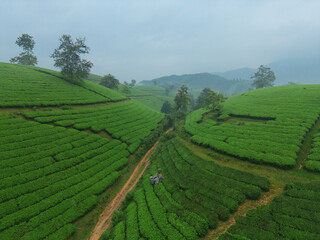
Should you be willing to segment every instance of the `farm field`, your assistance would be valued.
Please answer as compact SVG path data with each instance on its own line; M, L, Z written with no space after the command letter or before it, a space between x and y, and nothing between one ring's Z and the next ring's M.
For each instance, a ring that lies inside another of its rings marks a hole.
M193 112L187 117L184 129L192 135L191 141L237 157L241 159L260 164L266 164L286 169L292 168L296 165L297 155L302 145L305 136L319 118L320 110L320 85L296 85L294 86L284 86L255 90L233 96L227 99L224 104L223 112L219 119L213 120L209 118L202 121L202 115L206 113L206 110L202 109ZM238 122L231 122L222 120L234 117L238 118ZM246 122L246 118L260 121Z
M157 124L163 119L163 114L161 114L148 108L141 104L132 100L126 102L102 107L90 108L75 110L49 111L45 111L27 112L23 114L28 118L31 118L40 123L53 123L58 126L68 127L72 127L79 130L84 130L89 129L96 133L101 131L105 131L110 134L115 138L120 139L130 145L128 149L130 152L134 152L140 144L141 140L150 134L152 129L156 128Z
M218 220L226 221L231 213L235 212L240 204L246 199L258 199L263 191L269 191L270 183L267 178L245 172L221 166L205 160L195 155L181 142L174 138L164 143L153 157L152 164L149 173L144 175L141 185L135 192L131 194L125 205L123 205L117 221L113 222L114 226L113 230L105 233L102 239L139 239L139 235L147 239L194 239L205 236L209 229L215 229L218 225ZM163 171L164 181L152 186L149 178L150 174L156 173L159 166Z
M258 207L257 209L248 211L245 217L240 217L236 220L236 224L229 228L227 232L220 237L221 240L234 240L239 239L243 240L250 239L273 240L280 239L320 239L320 210L319 206L320 196L320 181L315 181L308 183L294 182L287 185L284 193L273 200L271 204Z
M87 239L105 205L109 204L122 188L143 156L148 140L152 146L159 139L158 144L150 158L150 166L142 176L135 189L127 195L119 210L114 213L111 227L100 239L217 239L221 233L220 239L278 239L282 237L289 239L317 239L319 219L318 212L320 176L319 172L320 94L320 85L303 85L276 87L252 91L230 97L225 101L222 115L216 119L216 114L202 108L189 114L186 119L177 121L173 132L158 138L160 127L165 132L165 116L159 112L163 102L173 98L165 95L165 89L154 86L133 87L131 98L86 80L82 87L66 82L58 72L46 69L1 63L0 82L5 87L0 101L0 137L0 239L67 239L78 240ZM163 181L153 186L150 182L150 175L155 173L162 168ZM303 160L300 155L301 149L305 149ZM254 234L261 229L261 235Z
M79 104L102 103L113 101L124 100L126 97L119 93L96 84L94 84L86 80L83 87L72 84L60 78L62 76L58 72L50 70L34 67L12 64L0 63L0 84L1 92L0 107L50 106L73 104Z
M97 135L89 135L74 129L70 129L32 122L19 118L14 118L1 114L0 119L1 128L0 135L1 174L0 195L0 239L65 239L72 234L75 229L71 223L91 209L96 203L97 195L113 184L120 176L118 171L128 163L128 156L127 145L117 140L109 141Z

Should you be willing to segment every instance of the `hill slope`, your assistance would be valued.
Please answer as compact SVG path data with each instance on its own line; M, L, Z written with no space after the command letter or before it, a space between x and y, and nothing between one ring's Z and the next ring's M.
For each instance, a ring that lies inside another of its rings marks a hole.
M146 80L141 82L141 84L148 85L153 85L155 81L159 86L174 85L176 89L182 85L183 83L193 90L201 90L206 87L208 87L214 90L218 91L227 95L231 95L243 92L248 90L251 86L251 81L242 81L228 80L222 77L215 75L207 73L199 73L197 74L189 74L177 76L178 75L167 76L150 80Z
M186 131L193 135L192 140L197 143L211 147L219 151L223 152L257 163L269 164L283 168L291 168L296 165L297 155L300 150L305 135L315 123L319 117L320 111L320 85L294 85L290 86L284 86L261 89L240 94L230 97L225 101L222 115L220 119L225 121L215 121L208 119L199 124L206 110L201 109L190 114L187 118L185 126Z
M64 80L59 72L41 68L14 64L0 63L0 84L1 92L0 107L10 107L17 106L21 107L26 106L51 106L71 104L103 103L109 101L117 101L126 98L122 94L85 80L84 85L81 87L70 83Z

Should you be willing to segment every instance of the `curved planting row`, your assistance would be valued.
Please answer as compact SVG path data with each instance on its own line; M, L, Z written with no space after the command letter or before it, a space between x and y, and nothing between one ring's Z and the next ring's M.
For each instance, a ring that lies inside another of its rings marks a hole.
M97 202L97 195L113 184L121 175L117 172L128 163L127 145L117 140L109 141L100 137L75 130L27 121L19 118L11 118L6 115L0 115L0 153L1 157L0 168L0 239L66 239L74 232L73 222L92 208Z
M320 172L320 131L319 131L314 135L313 140L312 147L309 155L305 164L306 169L314 171Z
M284 193L284 195L277 197L268 205L259 206L257 209L248 211L245 217L240 217L236 219L236 224L229 228L227 232L220 237L221 240L236 240L257 239L266 240L289 239L311 240L320 239L320 208L319 204L320 198L320 181L314 181L316 182L304 183L297 182L288 184Z
M69 127L71 126L79 130L90 129L95 132L98 132L104 130L111 134L113 137L130 144L129 149L130 152L134 152L140 144L140 141L151 133L151 132L163 118L164 115L144 106L144 105L131 100L126 102L101 107L71 110L30 112L26 112L25 116L39 122L44 123L54 122L54 124L65 127Z
M298 86L287 86L262 89L236 95L229 98L225 102L221 119L236 115L258 118L273 118L276 120L270 120L265 123L238 121L238 124L230 124L226 122L219 124L209 119L202 122L198 123L205 110L199 110L194 112L187 116L185 127L186 131L193 135L192 141L205 146L208 146L216 150L256 163L263 164L267 164L286 169L294 167L296 163L297 154L300 150L304 137L318 118L320 104L319 85L302 85Z
M60 74L56 72L40 68L13 64L0 63L0 84L1 92L0 107L10 107L39 106L49 106L69 104L78 104L101 103L109 101L117 101L125 98L126 97L117 92L95 84L85 81L84 86L82 87L72 84L50 73Z
M206 161L195 155L184 145L178 139L173 139L159 146L157 154L153 156L153 164L148 174L154 174L160 166L165 180L154 185L151 185L149 175L145 174L142 182L142 186L135 191L132 199L127 198L127 203L122 206L122 211L113 218L113 226L112 230L105 233L101 239L141 239L141 237L148 239L197 239L206 235L209 228L216 228L218 224L218 220L228 220L230 213L235 212L240 204L246 199L259 199L262 190L268 191L270 185L269 181L265 178L248 173L229 168L222 167L210 161Z

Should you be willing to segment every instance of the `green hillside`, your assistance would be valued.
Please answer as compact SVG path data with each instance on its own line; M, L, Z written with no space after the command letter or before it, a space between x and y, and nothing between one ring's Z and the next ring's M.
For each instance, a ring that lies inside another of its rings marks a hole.
M128 99L118 92L85 80L83 86L78 86L65 81L59 72L41 68L1 63L0 68L0 82L2 91L0 97L0 157L0 239L68 239L77 229L73 223L88 212L98 215L105 198L124 181L137 162L135 154L140 155L146 151L146 143L141 144L152 134L157 134L155 130L165 116L133 100ZM82 221L94 221L92 216L87 219ZM41 111L36 107L41 105Z
M190 89L195 90L201 90L206 87L210 88L214 90L229 96L239 93L248 91L249 88L251 88L251 81L243 80L229 80L220 76L214 74L206 73L198 73L196 74L192 74L176 75L166 76L158 78L151 80L145 80L140 82L141 84L148 85L154 85L155 83L159 86L164 87L168 85L174 85L175 88L179 88L182 84L186 84Z
M165 88L157 86L136 86L132 88L130 88L130 93L126 94L129 97L153 109L159 112L160 112L162 106L165 101L169 101L173 106L173 100L174 92L173 90L169 92L167 97L165 92ZM119 90L121 93L123 90L123 85L120 85Z
M166 141L159 147L159 151L153 155L152 166L147 174L145 174L139 188L133 193L132 200L122 206L122 210L123 220L113 223L114 228L110 231L106 233L102 239L139 239L139 235L149 239L197 239L206 235L209 229L217 228L219 220L225 221L229 218L230 214L235 212L240 204L247 199L259 199L262 191L268 191L270 186L268 179L245 172L221 166L210 161L206 161L193 153L178 139L174 138ZM164 177L164 181L154 185L150 184L149 174L154 175L159 167L163 169L162 173Z
M114 212L111 226L100 239L222 239L317 239L320 214L318 210L320 173L319 160L320 138L320 85L298 85L275 87L251 91L229 97L225 102L222 115L202 108L189 114L185 120L175 119L173 133L164 133L170 126L170 119L159 111L164 100L173 101L173 92L166 96L165 89L158 86L138 86L131 88L127 95L114 91L86 80L82 87L65 81L59 72L40 68L0 63L0 82L2 89L0 100L0 239L13 240L68 239L79 240L88 239L103 210L114 198L124 186L134 186L130 180L133 172L139 173L146 169L135 189L128 193L119 210ZM154 175L160 167L164 180L154 185L150 183L150 175ZM150 152L150 161L142 156Z
M44 106L51 106L73 104L104 103L110 101L118 101L126 98L122 94L85 80L84 86L81 87L70 83L64 80L59 72L41 68L14 64L0 63L0 83L1 93L0 106L5 107Z
M298 182L287 184L284 194L274 199L270 205L264 205L254 210L247 212L246 216L238 218L235 225L228 229L228 232L222 235L219 239L224 240L236 240L257 239L266 240L289 239L319 239L320 235L320 209L319 205L320 195L320 181L316 181L309 183L302 183Z
M242 159L261 164L268 164L282 168L293 168L297 163L298 154L303 143L304 138L319 118L320 110L320 85L296 85L294 86L285 86L261 89L240 94L230 97L225 101L222 116L217 120L207 119L201 122L202 114L206 112L205 110L199 110L192 113L187 117L185 127L186 131L193 135L191 139L194 142L237 157Z

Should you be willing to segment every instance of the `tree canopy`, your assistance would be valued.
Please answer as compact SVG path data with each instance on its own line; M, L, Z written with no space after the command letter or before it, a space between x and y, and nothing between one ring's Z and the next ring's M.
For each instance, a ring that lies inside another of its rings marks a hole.
M171 112L171 108L172 108L170 103L169 101L165 101L162 106L160 111L162 112L160 113L170 114Z
M197 99L196 104L194 109L205 108L211 109L212 110L216 110L220 111L222 108L221 102L222 103L224 99L224 98L223 94L214 91L209 88L204 88Z
M188 108L188 105L190 101L190 99L188 91L188 87L183 84L182 85L178 90L175 96L174 100L175 104L174 109L176 112L186 112Z
M22 34L22 35L18 37L15 43L20 47L22 47L23 51L19 55L12 58L10 60L11 63L16 63L20 64L27 65L35 66L37 63L37 57L33 55L33 50L35 43L35 42L33 39L33 37L27 34Z
M269 67L265 67L262 65L260 65L257 72L250 78L254 80L252 86L256 88L256 89L260 88L269 87L273 86L274 80L275 82L276 77L273 71Z
M103 76L100 82L100 85L102 85L109 88L114 89L118 89L119 82L120 81L113 76L114 75L108 74L104 76Z
M61 69L61 73L66 76L66 79L71 82L78 84L82 84L83 82L82 78L87 77L93 64L93 63L87 60L80 58L80 54L84 54L89 53L89 47L85 43L85 38L76 38L75 43L70 35L63 35L60 39L60 46L56 49L55 49L53 53L50 57L51 57L55 60L54 66Z

